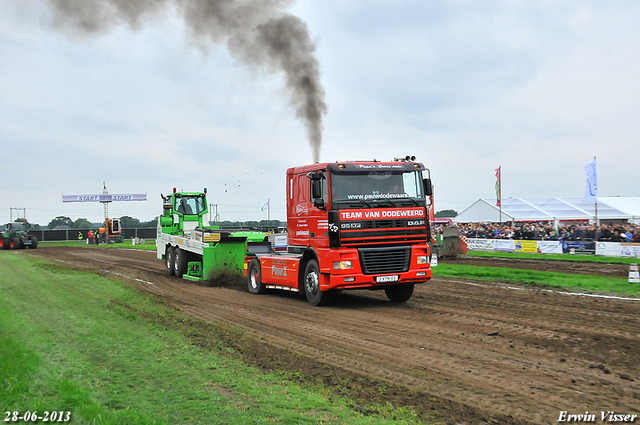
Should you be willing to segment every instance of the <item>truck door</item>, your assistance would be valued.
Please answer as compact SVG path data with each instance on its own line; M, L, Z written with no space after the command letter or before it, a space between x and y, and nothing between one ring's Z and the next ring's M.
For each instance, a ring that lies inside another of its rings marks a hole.
M289 175L288 182L288 216L287 220L288 230L288 239L289 247L295 251L297 247L303 249L309 246L309 209L310 205L309 180L306 175L298 173Z

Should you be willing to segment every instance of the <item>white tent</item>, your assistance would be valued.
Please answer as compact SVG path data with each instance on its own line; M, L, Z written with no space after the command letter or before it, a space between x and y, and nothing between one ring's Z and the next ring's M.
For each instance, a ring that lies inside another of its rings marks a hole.
M480 222L533 221L588 221L595 222L596 216L596 204L583 202L581 198L556 198L511 198L503 199L501 208L497 206L495 200L480 199L459 214L453 221L460 223ZM599 222L616 221L624 221L634 223L640 223L640 197L599 197L597 205L597 217Z

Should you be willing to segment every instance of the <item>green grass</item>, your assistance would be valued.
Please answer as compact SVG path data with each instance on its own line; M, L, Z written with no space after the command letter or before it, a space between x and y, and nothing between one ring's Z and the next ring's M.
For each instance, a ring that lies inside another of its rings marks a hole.
M484 267L439 263L432 271L432 277L439 277L468 279L540 286L610 294L618 294L640 296L640 284L630 284L627 279L595 276L579 274L567 274L554 272L526 270L495 267Z
M38 260L14 251L0 253L0 408L3 415L8 411L27 412L70 411L72 424L258 424L275 423L294 424L347 423L351 424L420 423L415 414L409 410L383 406L377 410L381 414L365 415L355 410L351 400L334 396L321 387L310 387L290 381L284 373L264 373L237 360L221 343L217 349L205 349L188 338L189 328L181 329L184 318L157 299L105 278L72 270L58 264Z
M549 260L560 261L591 262L598 263L621 264L633 264L640 263L640 259L636 258L608 257L584 254L577 255L565 254L548 254L526 253L522 253L495 251L491 252L485 251L468 251L468 256L519 259Z

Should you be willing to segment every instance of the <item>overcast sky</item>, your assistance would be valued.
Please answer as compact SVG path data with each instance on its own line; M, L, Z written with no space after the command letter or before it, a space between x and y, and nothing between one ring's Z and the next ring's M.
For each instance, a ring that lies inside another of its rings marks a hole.
M640 196L640 24L640 2L565 1L559 2L500 1L300 0L286 10L306 22L317 49L328 110L325 119L320 161L371 159L385 160L413 154L430 169L436 192L436 210L453 209L460 212L479 198L495 199L495 168L502 165L503 197L582 197L586 178L583 166L596 155L599 196ZM104 213L101 203L62 203L62 195L101 194L105 180L110 194L148 193L147 202L114 202L108 207L111 217L130 215L146 222L161 213L161 194L177 190L198 191L205 187L223 220L266 220L262 207L270 198L272 219L286 219L284 181L286 168L314 161L303 124L297 119L283 88L283 74L237 62L222 45L204 40L194 43L178 14L169 10L135 30L121 25L101 35L82 35L53 26L52 12L43 1L3 0L0 22L0 222L8 222L11 208L25 208L28 221L45 225L57 215L101 221Z

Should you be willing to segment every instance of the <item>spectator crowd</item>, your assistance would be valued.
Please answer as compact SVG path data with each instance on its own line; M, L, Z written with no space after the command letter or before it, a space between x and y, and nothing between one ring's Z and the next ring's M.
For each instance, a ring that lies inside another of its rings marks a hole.
M609 242L640 242L640 224L601 224L597 226L593 224L566 224L555 228L552 223L544 222L525 223L513 222L505 223L474 223L457 225L462 234L470 238L503 239L530 240L557 240L561 241L594 240ZM442 233L442 227L435 228L438 233Z

